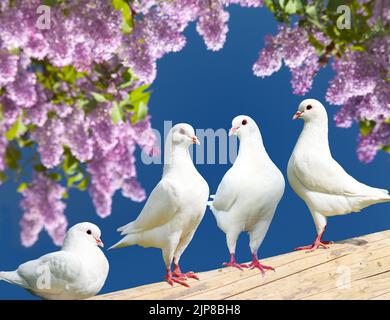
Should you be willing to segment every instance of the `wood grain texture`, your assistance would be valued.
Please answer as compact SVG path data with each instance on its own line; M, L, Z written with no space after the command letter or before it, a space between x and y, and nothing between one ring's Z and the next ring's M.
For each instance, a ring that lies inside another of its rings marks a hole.
M201 300L210 299L214 300L239 299L365 299L390 299L390 231L385 231L351 239L332 244L330 249L324 249L313 252L293 252L261 260L264 264L274 266L276 271L268 271L263 278L258 270L247 270L241 271L231 268L225 268L199 273L200 281L188 280L192 288L187 288L177 285L171 287L165 282L157 283L115 292L94 297L93 300L164 299L190 299Z

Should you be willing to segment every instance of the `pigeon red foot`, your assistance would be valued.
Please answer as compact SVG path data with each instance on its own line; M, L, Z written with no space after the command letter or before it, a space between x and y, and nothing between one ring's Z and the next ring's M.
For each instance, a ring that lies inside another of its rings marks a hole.
M252 261L247 267L251 269L255 269L255 268L260 270L263 276L265 275L265 271L267 270L271 270L275 271L275 269L271 266L264 265L260 263L256 254L253 254L253 259Z
M186 273L182 273L180 268L178 264L174 264L174 270L172 274L175 277L182 280L187 280L187 278L189 278L199 280L199 277L192 271Z
M167 272L166 276L164 277L167 282L172 286L176 283L182 285L186 287L190 287L189 284L188 284L181 278L176 277L171 271L172 270L168 269Z
M315 240L313 244L305 246L295 248L294 250L296 251L303 250L307 250L310 252L314 251L320 248L327 249L330 247L328 245L333 243L333 241L323 241L322 238L323 234L325 231L325 227L324 227L321 233L319 233Z
M231 253L230 256L230 262L227 262L223 263L223 266L228 267L234 267L240 270L243 270L243 268L248 268L248 265L244 264L240 264L236 262L235 258L235 254L233 253Z

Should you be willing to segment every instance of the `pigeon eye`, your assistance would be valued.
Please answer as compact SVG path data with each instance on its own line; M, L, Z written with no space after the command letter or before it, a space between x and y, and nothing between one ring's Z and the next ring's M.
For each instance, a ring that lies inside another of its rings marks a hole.
M89 235L93 234L92 233L92 231L91 230L87 230L86 234L87 233Z
M312 106L310 105L309 104L306 108L306 110L308 110L312 109Z
M182 128L179 130L180 134L185 134L185 130Z
M242 122L242 125L246 125L248 122L245 118Z

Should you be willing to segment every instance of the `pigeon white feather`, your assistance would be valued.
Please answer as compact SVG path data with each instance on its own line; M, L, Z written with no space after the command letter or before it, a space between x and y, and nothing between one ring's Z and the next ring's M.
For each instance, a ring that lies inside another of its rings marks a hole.
M35 260L32 260L22 264L15 271L5 272L0 272L0 279L15 285L22 287L35 295L48 300L72 300L89 298L95 295L100 291L104 284L108 275L109 267L108 261L103 253L97 246L103 246L101 239L101 231L96 225L86 222L75 225L68 230L62 249L59 251L47 254Z
M194 130L190 125L181 123L174 126L170 131L166 140L164 155L164 166L162 178L151 193L145 205L137 219L117 229L125 237L110 248L119 248L137 244L144 247L155 247L161 249L167 270L166 280L171 284L175 282L183 285L187 284L178 278L197 277L192 274L182 274L179 267L179 261L182 254L192 239L196 230L204 215L209 194L208 184L195 168L189 152L189 146L199 142L195 135ZM171 265L173 261L175 268L171 273Z
M247 116L238 116L233 119L231 133L237 135L240 140L239 152L236 160L233 165L227 172L223 178L212 201L210 201L210 206L219 227L226 235L227 244L231 258L230 262L224 265L240 268L247 266L238 264L235 260L235 252L237 239L240 233L244 231L249 232L250 242L250 248L254 259L248 267L259 268L263 273L265 269L273 269L258 263L257 252L266 234L278 204L284 193L285 182L282 174L269 157L264 147L260 131L254 120Z
M319 247L325 247L325 243L320 242L327 223L327 217L355 212L359 212L360 210L373 204L390 201L390 197L387 190L371 187L360 182L351 176L333 159L328 142L328 119L325 107L318 101L314 99L306 99L300 105L293 119L302 118L304 121L304 126L288 163L288 180L293 189L306 203L313 217L318 235L314 245L301 247L296 249L315 249Z

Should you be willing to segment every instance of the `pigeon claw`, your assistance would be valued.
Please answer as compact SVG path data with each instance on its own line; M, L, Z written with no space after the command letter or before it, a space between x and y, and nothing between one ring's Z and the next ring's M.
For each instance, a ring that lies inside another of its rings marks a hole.
M316 241L311 245L299 247L295 248L294 251L300 251L305 250L308 252L312 252L320 248L327 249L331 248L327 245L334 243L331 241Z
M308 252L312 252L320 248L327 249L329 249L329 246L326 246L333 243L333 241L324 241L323 242L322 237L325 231L326 225L322 230L317 236L317 237L312 245L305 246L299 247L294 249L294 251L306 250Z
M179 271L175 271L171 274L175 277L182 280L187 280L188 278L193 279L199 280L199 278L195 273L191 271L186 273L182 273Z
M236 261L229 261L231 262L227 262L223 263L223 266L228 267L234 267L240 270L243 270L243 268L248 268L248 265L244 264L240 264L235 262Z
M253 260L249 265L250 270L251 269L255 269L255 268L260 270L263 276L265 275L265 271L267 270L271 270L276 271L274 270L276 269L271 266L264 265L260 263L261 262L257 260Z
M235 258L235 254L233 253L231 253L230 256L230 262L227 262L223 263L223 266L228 267L234 267L240 270L243 270L243 268L248 268L248 265L244 264L240 264L236 262Z
M190 271L186 273L182 273L182 272L178 264L174 264L174 269L172 273L173 276L182 280L186 280L189 278L199 280L199 277L192 271Z
M190 287L184 280L174 276L172 273L168 273L165 277L166 282L169 284L173 287L175 282L176 283L179 284L188 288Z

